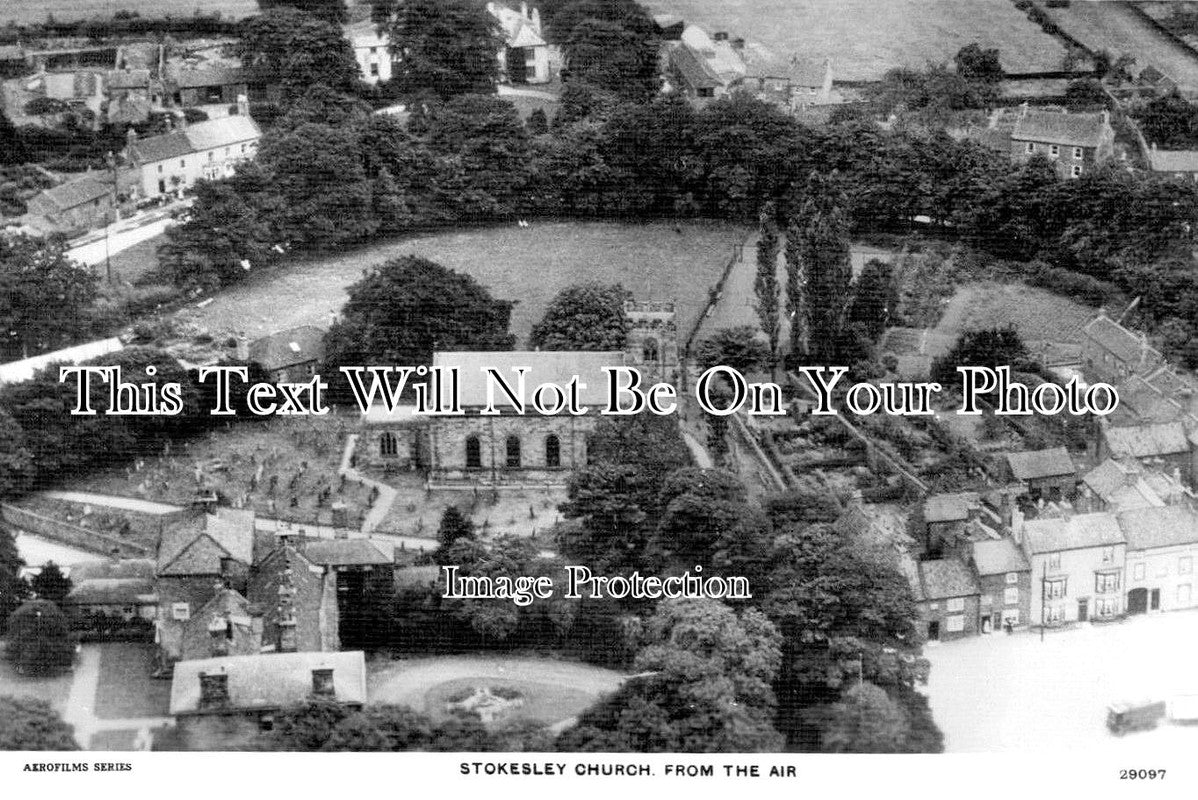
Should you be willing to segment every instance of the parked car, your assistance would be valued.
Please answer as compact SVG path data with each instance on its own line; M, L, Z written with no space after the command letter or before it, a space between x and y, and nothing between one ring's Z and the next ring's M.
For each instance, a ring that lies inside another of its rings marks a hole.
M1166 715L1166 701L1143 701L1127 703L1116 703L1108 706L1107 725L1108 729L1115 735L1121 736L1129 732L1154 729Z

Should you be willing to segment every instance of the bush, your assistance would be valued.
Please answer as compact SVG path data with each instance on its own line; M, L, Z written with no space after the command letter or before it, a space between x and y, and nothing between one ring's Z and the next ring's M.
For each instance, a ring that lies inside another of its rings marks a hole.
M193 123L206 121L209 119L209 115L201 109L195 108L186 108L184 111L184 118L189 123Z
M1112 284L1087 275L1039 263L1029 264L1032 271L1025 281L1030 285L1045 289L1095 307L1101 307L1120 294L1117 288Z
M25 104L24 109L25 113L36 116L61 113L69 110L69 106L63 101L47 97L36 97Z
M21 674L39 674L52 673L70 666L73 662L75 645L71 637L67 619L54 603L42 600L25 603L8 617L8 656Z

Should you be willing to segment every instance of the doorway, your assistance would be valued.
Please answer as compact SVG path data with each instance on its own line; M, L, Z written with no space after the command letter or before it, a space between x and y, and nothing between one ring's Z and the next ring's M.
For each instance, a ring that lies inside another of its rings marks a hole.
M929 622L927 632L928 632L928 641L938 641L939 639L940 625L938 621Z
M1148 590L1144 588L1136 588L1128 592L1127 607L1128 615L1134 615L1146 613L1148 606ZM1157 602L1159 605L1159 591L1157 591Z
M1083 598L1078 601L1078 622L1084 622L1088 620L1088 599Z

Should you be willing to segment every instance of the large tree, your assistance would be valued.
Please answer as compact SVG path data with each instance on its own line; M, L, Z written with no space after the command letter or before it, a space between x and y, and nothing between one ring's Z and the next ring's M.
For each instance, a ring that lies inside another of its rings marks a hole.
M38 599L48 601L59 606L72 589L72 583L69 578L65 576L60 567L52 561L47 561L31 581L31 588Z
M814 173L808 181L797 213L792 219L787 234L788 297L792 313L804 313L806 325L792 325L792 353L805 353L812 363L834 364L843 347L845 309L850 299L852 273L849 244L849 224L845 209L847 201L837 185L835 175L829 177ZM807 338L805 350L800 337L804 332Z
M0 751L70 751L79 749L72 726L64 722L61 716L46 701L25 697L0 696L0 746Z
M867 682L855 685L848 689L840 700L827 708L820 750L835 753L892 753L905 752L910 730L906 712L880 688Z
M550 350L621 351L625 348L627 335L631 324L625 309L625 302L629 294L622 286L591 283L567 287L557 294L547 307L541 320L532 328L529 343L532 348Z
M349 289L349 299L343 309L341 319L332 326L326 339L329 363L337 365L428 365L435 350L506 350L513 346L514 338L508 331L512 306L510 301L496 300L473 278L417 256L406 256L380 264Z
M16 547L14 536L7 530L0 527L0 619L4 620L6 625L10 614L25 600L28 594L28 584L19 576L20 568L25 565Z
M6 360L18 359L67 346L86 332L90 323L88 311L97 294L97 279L90 271L70 261L60 243L16 236L0 238L0 333L3 340L0 349Z
M67 619L54 603L44 600L33 600L25 603L9 616L7 630L8 643L7 655L19 672L26 674L41 674L52 673L70 666L74 659L75 645L71 637Z
M463 94L492 94L498 79L498 53L503 44L501 30L496 19L489 14L482 3L471 0L404 0L393 4L376 4L376 18L385 20L396 59L393 81L399 92L412 98L448 98Z
M338 23L319 18L290 7L279 7L245 20L241 23L236 51L244 66L280 84L289 96L298 96L315 84L322 84L341 91L352 91L359 83L359 68L351 46Z
M631 25L625 20L586 18L573 27L563 45L563 51L569 71L569 80L593 85L601 89L612 91L628 99L645 100L657 90L657 73L658 67L656 41L651 30Z
M769 350L771 376L776 367L781 329L781 296L777 275L780 240L775 207L770 203L763 207L759 221L759 234L756 251L756 267L754 285L754 307L758 317L761 329L766 334Z
M33 459L32 455L26 446L26 438L23 430L6 409L0 407L0 500L8 500L22 493L30 484L34 476Z
M582 714L577 725L558 738L557 749L605 752L767 752L780 750L783 740L771 723L774 706L773 684L780 662L779 636L774 626L753 608L739 615L717 600L663 601L645 627L645 646L636 657L635 668L643 673Z

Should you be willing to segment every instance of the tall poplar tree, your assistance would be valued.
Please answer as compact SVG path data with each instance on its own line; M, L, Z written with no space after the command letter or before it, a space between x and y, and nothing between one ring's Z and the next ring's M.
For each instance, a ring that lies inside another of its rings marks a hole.
M836 177L813 173L807 184L795 219L791 220L787 235L788 293L796 321L805 316L806 330L802 332L800 324L792 326L792 350L805 354L814 363L833 364L839 354L844 334L846 310L851 297L852 272L850 255L848 218L844 210L846 199L836 185ZM806 333L806 347L796 337Z
M775 206L771 203L766 203L761 212L757 253L757 267L754 288L756 298L755 309L769 343L771 378L775 377L780 333L780 309L779 284L777 278L777 261L780 245Z

